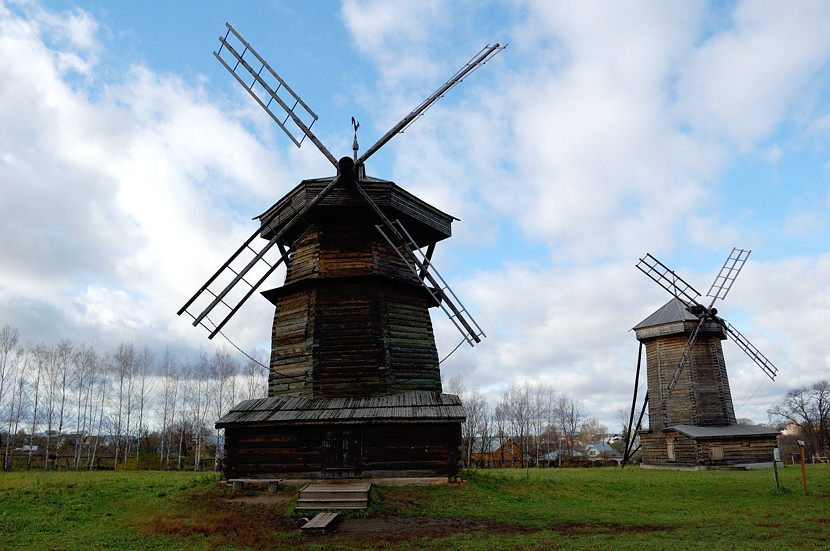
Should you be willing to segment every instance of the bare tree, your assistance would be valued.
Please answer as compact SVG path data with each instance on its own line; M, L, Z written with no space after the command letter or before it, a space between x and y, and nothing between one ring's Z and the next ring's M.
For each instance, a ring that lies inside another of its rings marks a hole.
M45 365L48 361L48 354L42 345L37 347L33 351L33 361L27 365L34 365L34 379L31 383L32 402L33 406L31 414L31 425L29 451L27 459L27 470L31 469L34 447L33 442L39 417L39 413L38 409L41 389L41 380L42 374L45 369Z
M210 374L214 384L213 394L216 420L225 413L225 409L232 405L235 399L235 381L238 367L230 352L227 348L222 347L215 351ZM224 448L223 441L224 431L215 428L216 446L214 465L214 470L218 469L222 452Z
M121 343L114 357L112 365L118 386L117 397L117 408L114 419L114 432L113 436L115 447L114 467L117 468L120 459L125 458L129 455L130 427L130 418L132 403L133 377L136 361L134 349L132 343Z
M251 355L248 360L243 369L243 395L244 399L252 399L263 398L267 396L268 388L268 370L262 366L258 360L256 360L256 355Z
M146 438L146 431L144 424L145 410L149 400L153 385L151 379L154 374L154 368L153 359L148 347L145 346L136 359L136 369L135 371L137 379L136 385L138 414L138 422L136 433L137 441L135 457L138 462L141 447L141 438ZM149 445L149 441L144 443Z
M84 346L75 354L72 366L74 373L72 377L76 410L75 425L75 441L73 466L75 471L79 469L82 456L84 443L91 428L90 413L94 407L93 398L93 391L98 365L98 356L93 346Z
M3 469L7 471L11 469L16 440L22 413L24 409L25 389L25 365L28 360L28 351L22 347L15 347L13 360L7 366L7 374L10 383L11 393L8 409L8 435L5 448Z
M6 394L7 382L12 379L11 372L11 362L18 347L19 335L19 331L15 328L7 324L0 331L0 416L3 412L3 406L6 400Z
M161 457L162 465L169 469L170 454L173 440L173 428L179 396L179 386L180 378L175 357L171 356L169 349L166 349L161 365L160 374L162 386L160 400L160 409L157 413L161 416Z
M64 425L66 418L66 408L69 397L71 378L71 366L74 365L74 359L75 353L74 348L68 340L63 340L58 345L56 350L57 372L57 389L59 402L57 406L58 410L57 431L57 438L54 469L57 469L57 463L61 448L64 442Z
M600 422L597 418L589 418L582 422L579 428L578 437L579 441L584 445L595 443L599 443L608 433L608 427Z
M580 400L570 395L560 395L557 400L554 410L557 427L561 430L567 446L567 450L570 455L573 454L577 433L583 417L583 407Z
M515 438L514 442L522 449L520 466L524 466L529 457L529 428L532 414L530 400L530 386L528 382L520 383L511 383L502 395L499 405L502 409L502 413L506 416L507 426L511 438ZM511 457L511 466L513 462Z
M48 470L49 466L53 427L56 420L58 395L60 387L60 378L59 365L57 353L57 347L46 345L40 345L37 353L44 356L44 400L43 415L46 427L45 436L44 470Z
M462 423L462 450L463 464L468 467L472 464L472 455L477 448L480 453L486 453L490 437L489 406L486 400L477 387L467 392L459 375L451 379L446 387L448 392L460 396L466 420Z
M771 408L768 412L771 418L776 418L795 425L801 429L809 454L826 449L830 443L830 382L824 379L810 385L788 391L783 401Z

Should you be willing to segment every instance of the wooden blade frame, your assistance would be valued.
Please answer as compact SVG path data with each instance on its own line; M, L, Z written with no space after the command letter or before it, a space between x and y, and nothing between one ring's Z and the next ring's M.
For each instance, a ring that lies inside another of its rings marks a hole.
M417 119L421 116L439 99L463 80L467 76L485 64L489 60L508 46L494 45L487 45L475 55L445 83L394 126L373 145L364 152L356 161L355 165L361 165L374 153L397 134L401 133Z
M684 297L689 303L701 307L700 322L691 335L688 343L667 388L669 396L673 392L683 368L690 356L698 334L705 320L711 318L722 324L739 347L773 380L779 371L766 357L733 326L714 316L712 307L717 299L724 300L752 251L734 247L709 289L706 296L712 298L708 308L699 303L696 298L701 294L658 260L648 253L645 258L641 258L636 267L677 298Z
M285 224L282 229L257 251L250 245L262 231L261 226L245 242L178 312L178 316L185 312L193 316L193 326L201 324L207 328L212 339L273 271L282 263L287 261L290 252L281 241L284 235L331 191L344 177L348 178L391 232L398 244L392 246L399 252L405 250L410 259L406 262L436 299L469 343L479 342L484 334L431 263L432 247L420 261L414 253L420 250L400 223L401 232L384 214L354 178L351 160L343 167L310 129L318 117L270 66L230 24L226 23L227 31L225 37L219 37L221 47L213 54L279 126L298 148L307 136L323 154L338 170L338 175L309 203ZM405 117L362 155L356 164L360 165L395 135L402 132L448 91L506 47L497 44L486 46L435 92ZM249 288L242 298L229 305L225 299L239 282L244 282ZM220 304L228 308L228 314L215 326L208 315ZM244 277L261 263L265 263L267 267L265 274L252 284ZM269 264L263 257L275 244L279 245L281 255L275 263ZM206 295L214 297L205 308L198 313L189 311L196 301ZM231 266L246 250L254 253L253 258L239 270ZM228 272L233 274L231 282L221 289L214 292L210 286ZM245 57L250 53L261 66L256 71ZM280 117L270 108L274 101L286 115ZM288 128L289 119L303 136ZM245 80L237 71L241 65L247 73ZM246 81L247 77L253 78L249 85ZM310 118L307 125L302 117ZM389 240L388 236L381 230L384 237ZM434 285L431 289L426 281Z
M712 306L719 297L722 301L726 297L732 285L739 274L750 254L752 250L746 250L735 248L732 251L713 282L707 294L708 297L712 297Z
M683 368L691 356L692 350L700 330L707 318L702 317L692 333L686 346L676 369L671 379L667 388L668 395L671 395L678 381Z
M698 302L697 298L702 295L693 287L654 257L647 253L646 257L639 259L636 267L670 293L677 298L683 298L687 304L694 304L705 310L704 306Z
M277 262L269 265L264 259L265 254L286 235L309 211L328 195L342 178L336 177L310 202L308 203L294 216L264 245L257 251L250 246L254 239L261 234L262 228L258 228L248 239L198 291L178 312L178 316L187 311L193 318L193 326L200 325L218 304L224 304L230 311L214 328L204 325L209 331L209 338L212 339L274 270L286 259L290 250L284 251ZM244 296L233 304L228 304L224 302L225 297L240 281L245 283L250 287ZM269 267L264 274L254 283L246 281L245 276L262 261ZM233 269L232 264L246 249L256 254L242 269ZM215 292L210 287L222 274L233 273L232 281L222 289ZM197 313L188 310L197 300L206 294L214 297L202 311Z
M762 370L771 380L775 380L778 370L765 356L734 327L727 322L726 327L727 331L736 343Z
M431 262L431 249L425 255L420 248L399 220L394 223L388 218L362 187L357 180L352 180L353 185L382 222L382 225L376 225L377 229L404 262L417 277L423 286L439 304L470 346L481 341L481 338L486 336L455 294ZM390 232L394 239L388 236L384 228Z
M312 132L311 127L318 118L314 113L288 85L242 37L230 24L226 23L228 30L224 38L220 37L221 47L214 55L271 117L299 149L306 135L334 166L338 168L338 161ZM250 85L245 82L236 71L241 64L253 79ZM244 57L249 51L261 65L256 72ZM276 102L286 114L285 118L278 117L270 108L272 100ZM305 136L297 137L286 125L290 119ZM242 54L238 52L228 40L232 34L243 47ZM299 107L311 118L311 122L307 125L295 111ZM255 91L257 83L267 97L267 103ZM289 107L286 101L278 95L282 89L288 94L287 100L293 104ZM227 62L222 56L223 50L230 54ZM275 82L273 86L265 80L272 77Z

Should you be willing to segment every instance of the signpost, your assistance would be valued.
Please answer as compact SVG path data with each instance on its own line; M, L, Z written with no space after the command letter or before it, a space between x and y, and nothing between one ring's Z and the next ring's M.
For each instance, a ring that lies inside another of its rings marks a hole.
M804 493L807 494L808 492L805 464L805 442L802 440L798 440L799 452L800 461L802 472L803 483Z

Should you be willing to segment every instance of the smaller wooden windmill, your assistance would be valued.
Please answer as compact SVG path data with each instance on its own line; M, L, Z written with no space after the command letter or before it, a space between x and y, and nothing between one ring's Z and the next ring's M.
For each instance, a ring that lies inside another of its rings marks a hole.
M717 316L716 301L724 299L744 265L751 251L734 248L705 296L711 298L707 306L700 302L701 294L649 253L636 266L673 296L671 300L633 328L641 344L629 425L633 424L636 407L643 346L646 350L648 388L636 426L643 452L643 466L667 468L714 468L721 466L770 465L778 432L738 423L735 416L721 342L729 336L773 381L778 369L733 326ZM646 406L649 412L649 429L639 430ZM630 438L626 446L626 461L631 453L632 443Z

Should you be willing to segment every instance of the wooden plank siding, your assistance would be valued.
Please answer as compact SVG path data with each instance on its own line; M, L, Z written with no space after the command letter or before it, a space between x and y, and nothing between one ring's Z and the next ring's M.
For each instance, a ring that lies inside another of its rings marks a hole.
M662 337L646 341L646 353L649 399L649 426L654 430L679 424L701 425L727 425L736 423L720 335L701 331L672 394L668 395L668 385L688 343L689 335L685 334Z
M264 293L276 306L272 334L271 373L269 379L269 393L274 394L301 392L327 397L377 395L414 389L441 391L437 352L429 311L431 298L412 272L373 227L352 223L327 223L314 227L297 245L283 287Z
M640 434L643 452L643 466L650 466L706 468L730 467L756 464L773 463L773 450L777 445L777 440L773 435L755 436L748 435L729 438L708 439L692 438L674 431L644 433ZM673 444L674 458L669 458L669 441Z
M367 478L394 476L456 476L459 467L461 439L459 423L394 423L351 424L350 431L359 441L359 453L351 476ZM251 424L226 428L225 476L234 479L242 475L257 478L325 478L323 459L327 436L334 431L341 431L344 427L338 424L300 425Z

